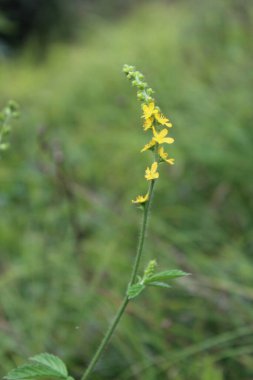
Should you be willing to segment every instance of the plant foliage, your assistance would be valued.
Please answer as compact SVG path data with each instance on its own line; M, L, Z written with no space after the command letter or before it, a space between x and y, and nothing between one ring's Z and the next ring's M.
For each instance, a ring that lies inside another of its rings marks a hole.
M4 378L8 380L19 380L45 378L72 379L68 376L68 372L64 362L56 356L51 354L46 353L42 353L30 358L30 361L25 364L14 369L9 372Z

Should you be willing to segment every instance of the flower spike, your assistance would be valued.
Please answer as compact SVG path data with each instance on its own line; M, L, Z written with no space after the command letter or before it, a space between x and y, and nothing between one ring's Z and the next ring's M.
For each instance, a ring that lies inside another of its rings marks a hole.
M150 151L153 153L154 161L151 166L146 168L145 173L145 179L148 181L156 181L159 177L158 167L160 163L165 162L171 165L174 165L174 159L169 157L167 152L164 151L163 144L170 144L174 143L174 138L168 136L168 128L172 127L171 121L162 113L153 96L154 92L145 81L143 74L136 70L134 66L124 65L123 70L127 77L131 82L133 86L137 88L137 97L141 102L142 113L141 117L143 120L143 130L151 135L149 140L141 150L141 152ZM145 208L145 204L149 202L149 190L146 195L142 196L142 195L137 196L135 200L132 200L132 203L142 204Z

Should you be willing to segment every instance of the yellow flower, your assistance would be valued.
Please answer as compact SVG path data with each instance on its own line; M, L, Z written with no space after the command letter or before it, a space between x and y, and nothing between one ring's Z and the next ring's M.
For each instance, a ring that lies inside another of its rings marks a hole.
M168 153L165 152L163 148L164 147L160 147L158 151L159 154L163 161L164 161L171 165L174 165L174 161L176 161L172 158L168 159Z
M154 120L153 116L152 116L147 119L145 121L143 125L144 131L146 131L151 128Z
M142 152L143 152L150 149L156 144L154 140L153 139L148 143L147 143L141 151Z
M154 162L149 170L149 166L146 170L145 173L145 177L147 180L151 180L159 178L159 173L157 171L158 163L156 162Z
M155 106L154 102L150 102L147 106L145 103L142 107L143 111L143 117L145 120L149 119L152 115L156 114L158 111L155 107Z
M160 113L156 113L155 116L156 120L162 125L164 125L168 127L172 127L172 123L170 122L168 118L167 118L163 115Z
M174 139L170 137L166 137L168 133L168 131L167 129L163 129L162 131L158 133L155 129L154 127L153 130L153 136L154 134L153 140L159 144L165 143L172 144L174 141Z
M146 195L142 196L143 195L138 195L135 200L132 200L132 203L137 204L142 204L147 202L149 198L149 194L147 193Z

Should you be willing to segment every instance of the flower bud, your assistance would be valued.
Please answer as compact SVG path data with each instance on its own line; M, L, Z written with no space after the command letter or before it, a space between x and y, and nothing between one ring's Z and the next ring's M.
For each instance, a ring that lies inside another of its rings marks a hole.
M147 87L147 83L143 82L140 82L139 87L139 88L143 90L144 89Z
M149 87L146 91L148 95L150 95L154 93L154 91L150 88Z
M142 91L138 91L137 94L137 98L142 101L144 100L144 96Z

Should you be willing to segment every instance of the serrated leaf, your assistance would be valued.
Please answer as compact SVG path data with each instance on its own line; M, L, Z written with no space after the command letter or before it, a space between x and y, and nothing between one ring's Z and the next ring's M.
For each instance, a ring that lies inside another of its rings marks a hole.
M145 284L149 284L151 282L157 282L161 281L161 282L170 280L188 275L188 273L186 273L180 270L176 270L170 270L157 273L145 279Z
M46 367L42 365L34 363L35 364L30 364L28 363L24 365L16 368L10 371L5 377L5 379L12 380L30 379L46 377L52 378L52 377L56 378L60 377L56 374Z
M59 374L60 377L68 378L68 372L65 364L61 359L54 355L47 353L43 353L41 354L40 354L30 358L31 361L38 363L47 367Z
M43 353L30 358L31 363L27 363L10 371L5 377L5 379L10 380L23 380L28 379L26 380L37 378L53 378L68 379L68 374L67 369L63 361L57 357L51 354Z
M162 287L165 288L171 288L171 286L166 283L162 282L150 282L152 283L148 283L148 286Z
M136 297L145 289L145 285L143 284L138 283L133 285L132 285L128 288L127 295L129 299L132 299Z

